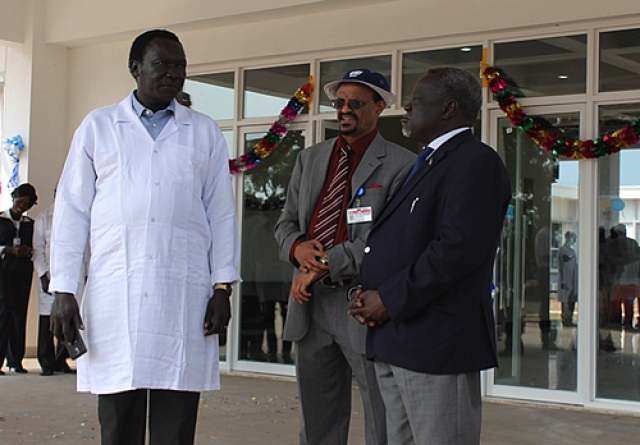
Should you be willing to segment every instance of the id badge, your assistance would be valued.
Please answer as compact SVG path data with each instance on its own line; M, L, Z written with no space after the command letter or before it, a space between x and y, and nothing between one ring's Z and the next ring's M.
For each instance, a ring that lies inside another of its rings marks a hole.
M14 248L16 246L20 246L21 244L21 238L17 237L14 237L13 240L13 244Z
M364 207L352 208L347 210L347 224L354 224L373 221L372 207Z

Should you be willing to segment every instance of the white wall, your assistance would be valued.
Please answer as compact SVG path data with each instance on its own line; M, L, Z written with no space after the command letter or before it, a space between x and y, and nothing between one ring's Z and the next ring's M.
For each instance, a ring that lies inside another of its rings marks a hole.
M618 0L615 5L597 0L584 0L577 9L574 2L546 0L536 2L487 0L483 2L449 2L446 8L434 0L396 0L357 6L359 2L346 2L347 9L328 9L300 16L275 18L265 15L263 22L233 24L231 20L202 28L202 22L192 22L194 30L178 33L185 47L191 72L231 69L238 65L286 63L307 59L310 52L331 58L338 54L345 56L362 54L363 46L370 52L375 45L388 46L390 42L436 46L445 38L457 38L475 42L489 37L494 30L508 36L510 30L534 33L544 28L546 33L559 33L584 23L620 16L632 19L632 14L640 15L640 3L636 0ZM133 25L124 26L121 22L131 23L130 17L141 7L157 3L152 0L139 0L135 9L128 8L116 9L121 2L71 2L67 0L48 0L47 4L57 6L47 14L48 38L75 44L71 51L70 65L69 130L75 129L84 115L93 108L115 102L129 93L135 85L126 70L126 60L132 37L145 28L133 30ZM171 1L176 15L173 28L169 17L161 12L149 13L155 21L142 20L148 27L165 26L175 31L183 26L183 10L188 6L206 12L204 18L211 18L213 11L208 0ZM91 22L97 15L107 24L123 31L117 35L98 35L102 27L96 25L93 35L86 29L81 37L70 23L80 19L79 14ZM238 5L248 11L251 2L257 8L265 2L245 1ZM106 43L87 45L81 41L101 39L113 40ZM335 2L327 0L316 4L335 6ZM77 9L68 10L69 3L79 4ZM52 26L56 19L67 26ZM224 9L221 15L235 12ZM168 2L160 2L163 11ZM309 6L302 11L315 10Z
M24 37L23 14L23 0L0 0L0 42L4 41L6 43L21 43Z
M112 0L108 1L46 0L48 21L46 26L48 42L73 46L110 41L120 38L129 38L146 29L168 27L181 31L219 27L259 22L280 17L300 17L320 11L332 11L361 6L367 4L393 2L398 0L271 0L267 1L247 0L226 1L222 0Z
M53 190L68 150L67 96L67 71L68 49L62 46L46 44L44 40L45 11L39 6L39 0L21 0L24 14L24 38L20 44L7 45L2 137L22 136L25 146L20 158L19 182L31 182L39 194L38 204L28 214L33 218L53 202ZM37 280L34 281L29 308L27 338L28 354L34 356L37 337L37 323L38 311ZM5 154L0 152L2 169L0 176L3 188L0 197L0 210L6 210L11 204L10 191L6 186L7 170L10 166Z

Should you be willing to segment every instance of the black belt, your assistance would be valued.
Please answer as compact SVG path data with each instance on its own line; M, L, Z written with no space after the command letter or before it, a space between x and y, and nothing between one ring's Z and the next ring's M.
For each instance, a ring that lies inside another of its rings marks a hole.
M352 280L353 279L348 279L342 280L332 281L330 277L328 276L319 281L319 283L325 287L330 288L337 288L349 286Z

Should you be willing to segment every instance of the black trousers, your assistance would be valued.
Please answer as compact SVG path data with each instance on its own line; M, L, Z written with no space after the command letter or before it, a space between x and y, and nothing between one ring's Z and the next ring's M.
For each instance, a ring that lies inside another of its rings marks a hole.
M0 368L7 357L7 367L21 367L25 352L26 322L28 305L33 274L32 270L6 271L0 269Z
M60 370L64 368L66 364L66 359L69 357L68 352L64 345L55 339L50 329L50 315L40 315L39 320L37 351L37 355L38 361L41 367L42 371L49 371Z
M151 389L139 389L120 393L98 396L98 414L101 430L101 445L145 445L145 439L147 411L147 402L149 406L149 445L194 445L196 422L200 392L194 392Z

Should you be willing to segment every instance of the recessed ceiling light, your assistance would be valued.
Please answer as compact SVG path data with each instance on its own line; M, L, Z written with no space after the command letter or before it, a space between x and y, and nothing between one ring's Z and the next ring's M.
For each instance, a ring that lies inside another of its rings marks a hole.
M470 52L471 50L471 48L469 47L462 47L461 50L463 52Z
M559 75L558 78L561 79L568 79L568 76L566 75Z

